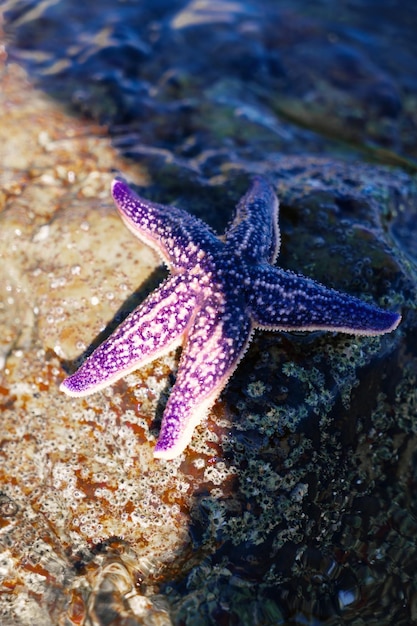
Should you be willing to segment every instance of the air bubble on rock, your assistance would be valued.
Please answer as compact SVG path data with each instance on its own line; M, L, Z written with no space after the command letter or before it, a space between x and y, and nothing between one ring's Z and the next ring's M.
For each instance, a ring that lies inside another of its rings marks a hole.
M346 608L352 604L357 600L357 594L356 594L354 589L348 589L344 590L340 590L338 594L338 600L340 609L342 610Z
M48 224L44 224L46 225L41 226L35 234L33 238L33 241L37 243L40 242L44 241L49 237L50 231L50 225Z
M65 357L65 353L64 352L59 344L58 344L54 346L54 351L57 356L62 358Z

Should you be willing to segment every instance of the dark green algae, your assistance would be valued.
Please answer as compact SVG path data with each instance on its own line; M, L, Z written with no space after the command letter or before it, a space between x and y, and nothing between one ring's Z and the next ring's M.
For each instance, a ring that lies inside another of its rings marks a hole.
M404 24L394 22L387 38L370 30L368 12L361 28L352 18L349 26L318 16L278 13L269 4L265 19L243 5L226 25L216 26L216 36L204 40L204 25L174 30L172 20L186 3L157 3L142 13L134 3L125 3L138 22L136 39L119 5L107 6L110 30L104 45L94 36L78 39L76 27L58 48L47 34L30 45L50 55L52 74L45 56L38 78L45 89L83 113L107 121L118 148L148 171L154 185L147 191L160 201L177 201L221 230L252 173L262 173L276 184L281 203L281 265L390 309L402 310L403 322L393 334L371 338L325 333L258 333L215 411L226 412L234 424L222 443L221 456L228 468L234 468L232 486L206 482L194 495L190 512L191 554L182 555L160 577L160 596L168 601L174 624L389 624L408 625L417 619L416 516L417 451L416 268L415 234L417 189L415 178L403 170L365 164L365 157L415 170L415 80L410 69L415 56L414 43L391 55L389 63L377 63L380 52L385 60L397 32L407 33ZM12 9L8 23L16 35L9 48L16 53L30 42L28 26ZM66 3L57 3L46 14L52 38L65 29ZM88 31L98 25L105 12L82 25ZM244 37L243 23L253 36ZM274 32L264 24L269 16ZM218 45L206 54L213 39ZM39 63L29 59L34 72Z

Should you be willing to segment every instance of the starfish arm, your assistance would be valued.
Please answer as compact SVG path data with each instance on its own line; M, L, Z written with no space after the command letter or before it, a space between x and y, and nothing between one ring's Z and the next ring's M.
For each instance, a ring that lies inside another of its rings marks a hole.
M238 256L243 256L248 260L274 262L279 252L280 240L280 234L278 224L278 200L273 188L267 181L260 177L256 177L250 188L237 205L235 216L225 235L227 246Z
M256 327L274 330L324 330L371 336L390 332L398 326L402 316L394 312L384 310L366 303L359 299L326 287L315 281L288 271L265 266L257 266L251 270L249 282L250 286L249 299L250 313Z
M158 204L138 196L127 184L119 180L114 180L112 184L112 192L113 198L124 222L131 232L142 241L154 249L161 256L163 261L173 270L185 269L189 263L200 261L203 255L202 251L214 253L222 244L208 226L199 219L176 207Z
M92 353L75 373L62 382L60 389L69 396L85 396L104 388L141 366L168 352L180 343L195 308L197 300L196 293L186 286L179 276L169 278L123 321L113 334Z
M206 304L198 313L188 336L181 357L176 382L172 390L164 412L160 435L154 451L155 458L172 459L178 456L190 442L194 429L204 417L225 386L237 366L245 351L252 333L252 325L247 315L239 308L230 305L224 306L220 314L218 306L214 302Z

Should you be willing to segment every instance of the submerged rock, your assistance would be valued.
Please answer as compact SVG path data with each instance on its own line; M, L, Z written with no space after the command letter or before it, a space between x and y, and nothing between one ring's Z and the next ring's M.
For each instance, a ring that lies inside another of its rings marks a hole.
M150 148L166 151L191 169L208 168L215 151L220 159L226 150L237 158L258 159L275 151L293 154L309 151L338 155L354 151L380 161L416 169L416 78L415 8L412 2L403 2L401 12L394 9L390 0L381 1L376 12L373 3L365 3L357 9L349 4L337 8L327 1L312 6L302 0L243 2L201 2L181 0L156 0L151 3L101 1L100 6L76 5L70 0L46 2L36 11L25 9L19 1L11 0L7 3L6 20L10 55L26 64L44 89L54 97L81 112L110 124L115 141L126 154L140 158L149 156Z
M9 63L3 72L0 105L6 119L1 128L0 263L0 615L4 626L72 624L282 624L299 623L407 625L417 618L415 561L417 456L416 327L416 177L404 171L338 160L328 140L274 115L276 98L299 99L301 111L308 80L299 81L301 93L268 91L267 99L246 101L230 75L249 81L238 61L249 48L253 53L250 66L263 76L264 50L259 42L259 13L239 3L180 3L170 4L170 17L160 22L180 46L172 52L182 71L150 87L165 57L152 54L151 39L137 40L127 25L123 33L126 48L120 48L119 11L123 6L142 15L135 3L121 3L108 11L110 35L83 40L83 47L51 46L51 62L57 63L61 52L68 66L55 65L54 84L71 92L75 73L116 63L114 89L97 74L85 87L87 112L125 113L127 95L132 87L131 111L146 101L149 107L132 116L118 135L120 151L133 157L128 162L113 148L106 129L70 115L37 90L18 64ZM159 360L89 398L69 399L57 390L69 366L105 336L162 278L156 257L124 228L111 203L109 189L113 169L147 188L144 194L191 209L221 231L252 174L261 173L274 183L281 201L282 265L386 308L403 311L403 322L393 334L372 338L323 333L258 333L232 380L184 454L175 461L155 462L152 455L162 413L175 373L178 354ZM210 62L200 53L185 63L192 41L205 49L201 30L214 22L226 51L240 45L219 81L214 70L202 93L195 77ZM378 119L405 120L392 72L382 72L373 59L360 71L390 93L377 112ZM345 55L343 74L336 72L333 56L321 67L336 91L346 89L360 62ZM306 61L300 36L320 37L310 23L292 19L293 28L284 31L294 51L294 64ZM158 35L156 10L168 4L158 1L144 23L161 49L173 40ZM33 18L11 1L14 27L27 34ZM45 3L52 33L65 14L67 3ZM146 69L146 86L138 81L137 66ZM194 90L191 109L180 108ZM341 128L345 119L334 112L334 124ZM132 72L131 84L118 78Z

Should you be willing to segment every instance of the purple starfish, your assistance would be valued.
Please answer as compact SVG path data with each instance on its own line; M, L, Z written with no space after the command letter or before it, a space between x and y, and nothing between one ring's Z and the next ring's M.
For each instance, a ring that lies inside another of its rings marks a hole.
M244 354L255 328L274 330L327 330L363 335L375 335L393 331L402 319L399 314L379 309L360 300L325 287L311 279L273 266L279 250L278 202L272 186L258 176L238 205L235 217L224 236L219 239L204 222L177 208L160 205L139 197L123 182L115 180L112 186L113 198L127 227L140 239L157 250L172 273L93 353L72 376L63 381L61 389L70 396L83 396L97 391L181 344L183 348L175 384L165 409L159 438L154 451L155 458L173 459L183 451L190 441L194 430L221 392Z

